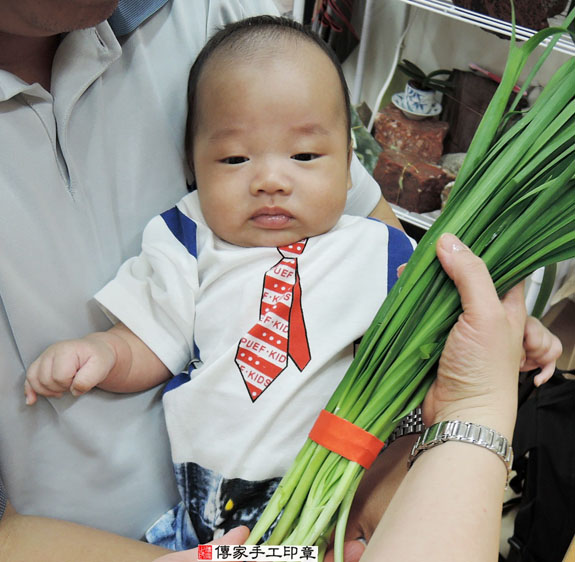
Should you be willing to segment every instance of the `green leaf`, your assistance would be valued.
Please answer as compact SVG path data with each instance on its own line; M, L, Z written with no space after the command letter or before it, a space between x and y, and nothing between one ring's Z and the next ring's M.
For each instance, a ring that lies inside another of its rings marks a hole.
M432 353L436 347L438 345L435 343L431 343L433 344L428 344L424 345L419 348L420 354L419 353L420 359L428 359L430 358Z

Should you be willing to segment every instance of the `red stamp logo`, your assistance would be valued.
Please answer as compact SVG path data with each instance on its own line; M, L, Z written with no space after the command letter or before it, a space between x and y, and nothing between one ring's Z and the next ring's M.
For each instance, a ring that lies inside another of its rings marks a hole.
M198 560L204 560L211 561L212 559L212 545L198 545L198 554L197 556Z

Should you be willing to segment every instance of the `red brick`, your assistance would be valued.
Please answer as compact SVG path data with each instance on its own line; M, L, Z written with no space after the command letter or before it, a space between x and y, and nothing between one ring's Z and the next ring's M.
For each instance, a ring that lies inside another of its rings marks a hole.
M443 142L448 130L448 123L427 118L419 121L406 118L401 111L393 105L387 105L377 116L374 123L375 133L375 138L384 149L392 149L398 151L415 154L419 159L437 164L443 153Z
M398 205L406 210L420 213L432 211L441 208L441 193L445 185L455 178L441 168L418 158L414 155L389 149L383 151L379 157L373 175L380 186L383 196L388 202Z

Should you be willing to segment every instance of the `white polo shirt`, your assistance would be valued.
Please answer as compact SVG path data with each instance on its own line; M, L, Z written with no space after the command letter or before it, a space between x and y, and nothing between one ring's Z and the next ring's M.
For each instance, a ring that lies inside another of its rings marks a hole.
M12 503L23 513L44 515L75 521L139 538L148 526L177 500L158 389L132 395L117 395L96 390L81 398L42 399L33 407L24 406L23 385L26 367L52 342L109 328L109 322L90 297L113 277L121 262L138 252L142 230L149 218L174 205L186 192L183 140L185 123L187 72L196 54L216 26L257 13L274 12L273 2L262 0L172 0L119 43L107 23L66 35L54 59L51 95L37 84L30 85L0 69L0 472ZM376 205L380 190L356 162L354 166L355 187L350 193L348 213L366 214Z

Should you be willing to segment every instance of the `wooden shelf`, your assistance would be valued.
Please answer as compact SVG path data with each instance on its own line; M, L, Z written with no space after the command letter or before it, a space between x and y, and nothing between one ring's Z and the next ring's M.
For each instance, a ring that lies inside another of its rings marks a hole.
M512 32L512 27L510 23L481 14L456 6L450 0L399 0L404 3L454 19L489 30L502 35L511 36ZM575 46L569 34L564 34L556 44L554 50L565 53L569 55L575 55ZM517 39L523 41L535 34L535 31L517 25L516 32ZM560 26L566 14L563 14L549 19L550 26ZM543 46L548 44L549 40L542 42Z

